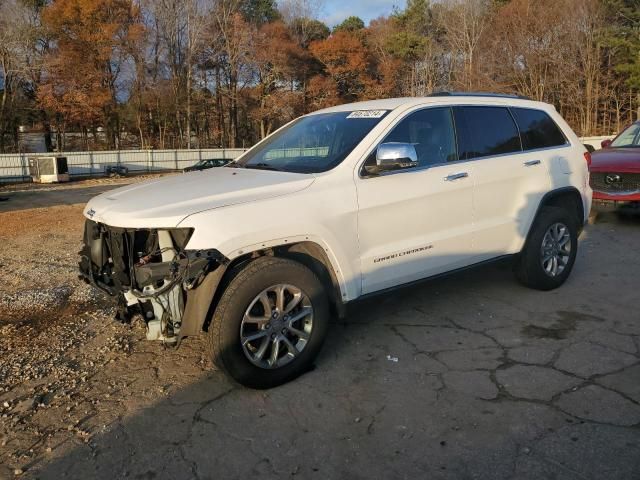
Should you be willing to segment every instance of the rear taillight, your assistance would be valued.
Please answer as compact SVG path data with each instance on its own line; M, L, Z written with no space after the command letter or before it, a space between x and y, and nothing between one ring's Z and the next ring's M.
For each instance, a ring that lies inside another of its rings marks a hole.
M587 163L588 167L590 167L592 162L591 157L591 153L587 151L584 152L584 157Z

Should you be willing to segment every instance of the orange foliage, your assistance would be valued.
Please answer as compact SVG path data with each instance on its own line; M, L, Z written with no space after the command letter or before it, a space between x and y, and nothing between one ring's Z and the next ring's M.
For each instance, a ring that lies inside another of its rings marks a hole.
M332 98L331 91L335 92L340 101L353 101L359 99L379 98L395 94L397 82L397 74L400 64L398 60L390 57L377 60L373 56L364 36L346 31L338 31L326 40L318 41L311 44L310 50L324 66L327 76L334 82L334 87L322 96L320 103L327 103ZM328 83L315 80L315 86L322 85L324 89L328 88ZM313 83L310 88L314 87Z
M82 122L93 125L101 121L108 123L109 111L114 109L116 104L116 81L124 62L143 33L143 28L138 19L139 11L130 0L56 0L43 11L43 24L54 40L53 47L46 59L46 77L38 92L39 100L42 106L59 114L69 121Z
M307 89L307 94L309 98L309 110L311 111L339 104L340 103L340 98L336 87L336 83L331 79L325 76L317 75L310 80Z
M266 23L259 30L255 38L255 58L258 69L263 75L268 71L271 76L276 77L285 76L289 77L294 75L299 61L304 55L302 48L292 39L286 25L280 21L270 23Z
M310 50L325 67L327 74L335 83L335 87L340 97L347 101L351 101L362 95L366 89L367 80L368 58L367 51L361 40L352 33L345 31L339 31L325 40L313 42L310 46Z

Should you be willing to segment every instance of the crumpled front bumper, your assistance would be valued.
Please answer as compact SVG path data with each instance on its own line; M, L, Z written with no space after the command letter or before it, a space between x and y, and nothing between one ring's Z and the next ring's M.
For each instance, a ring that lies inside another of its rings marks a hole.
M115 318L122 322L129 322L133 315L141 314L147 323L148 338L177 341L184 336L198 333L202 328L212 296L211 287L216 288L229 260L215 249L203 250L185 250L190 232L178 229L170 230L128 229L111 227L88 219L85 224L84 241L79 261L80 278L111 296L118 296L118 310Z

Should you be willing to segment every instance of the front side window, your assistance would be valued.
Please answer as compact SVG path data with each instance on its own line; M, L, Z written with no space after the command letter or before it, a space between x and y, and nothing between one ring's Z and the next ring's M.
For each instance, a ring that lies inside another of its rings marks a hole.
M230 167L240 167L303 173L316 173L330 170L343 161L346 157L381 120L388 113L383 110L366 110L364 111L323 113L299 118L288 126L269 137L261 144L251 150L236 162L229 164Z
M565 145L567 142L562 132L548 114L540 110L521 108L512 108L511 110L520 130L521 137L524 150L529 150L541 148L546 148Z
M610 147L623 148L635 148L640 147L640 123L635 123L626 129L611 143Z
M455 133L452 116L450 108L426 108L410 114L399 122L381 143L390 143L395 142L414 144L418 160L418 167L435 165L457 160ZM365 164L365 169L376 164L376 151L369 156Z
M458 152L461 160L518 152L522 151L518 130L507 108L503 107L484 107L467 106L454 108L454 111L458 141Z

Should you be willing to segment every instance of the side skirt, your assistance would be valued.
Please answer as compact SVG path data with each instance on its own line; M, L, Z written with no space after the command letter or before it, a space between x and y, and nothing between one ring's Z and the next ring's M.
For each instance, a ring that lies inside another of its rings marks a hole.
M495 263L509 259L515 258L518 254L506 254L459 268L438 274L426 277L416 280L377 291L366 294L343 304L350 307L358 302L368 300L368 299L396 291L396 290L408 288L437 279L453 275L482 266Z

